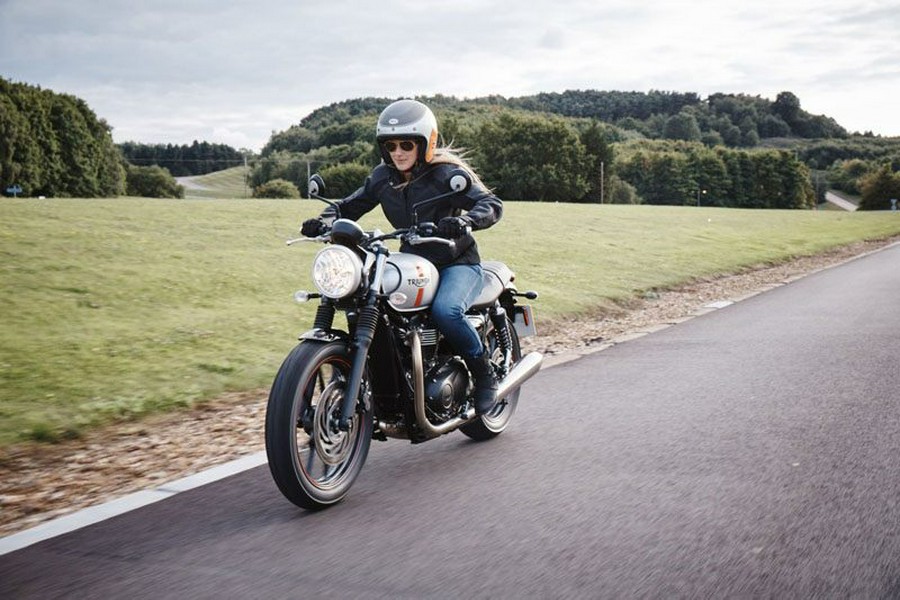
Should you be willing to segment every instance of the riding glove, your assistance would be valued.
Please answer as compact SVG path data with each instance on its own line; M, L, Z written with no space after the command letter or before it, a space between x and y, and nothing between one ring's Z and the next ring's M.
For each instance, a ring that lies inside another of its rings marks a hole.
M471 225L471 220L463 216L458 216L454 217L444 217L438 222L437 229L438 235L450 239L454 239L462 237L469 233Z
M314 218L304 221L301 227L301 234L306 237L316 237L323 234L327 229L325 224L320 218Z

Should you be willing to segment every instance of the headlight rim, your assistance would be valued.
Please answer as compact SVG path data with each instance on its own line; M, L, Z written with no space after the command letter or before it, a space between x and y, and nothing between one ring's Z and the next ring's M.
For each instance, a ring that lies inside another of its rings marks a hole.
M363 263L359 256L349 248L339 245L330 245L318 252L313 260L312 271L312 277L314 285L323 296L336 300L348 297L357 291L362 280ZM345 282L339 282L335 285L330 286L317 275L320 271L318 267L321 260L344 261L343 269L344 273L339 275L348 278ZM339 289L336 285L340 285Z

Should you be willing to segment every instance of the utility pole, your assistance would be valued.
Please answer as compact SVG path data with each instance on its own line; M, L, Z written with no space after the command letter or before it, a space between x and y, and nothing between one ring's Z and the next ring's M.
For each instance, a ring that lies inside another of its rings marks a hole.
M249 189L249 173L248 169L247 156L245 152L243 155L244 173L245 193L245 197L249 198L251 195Z
M604 167L604 163L605 162L601 161L600 166L600 190L601 204L605 203L605 188Z

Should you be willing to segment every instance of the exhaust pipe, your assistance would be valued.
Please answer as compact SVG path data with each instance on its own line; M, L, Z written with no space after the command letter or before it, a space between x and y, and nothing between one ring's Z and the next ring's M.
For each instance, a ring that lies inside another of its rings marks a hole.
M542 365L543 355L538 352L530 352L519 361L510 372L498 385L497 398L501 399L518 389L521 385L539 371Z
M436 437L450 432L475 418L475 411L472 407L463 415L449 420L439 425L435 425L428 420L425 412L424 383L424 369L421 351L421 341L417 332L413 330L409 335L410 348L412 356L414 385L414 406L417 426L431 436ZM520 360L507 376L498 385L497 398L501 399L518 389L523 383L539 371L542 364L543 356L537 352L531 352Z
M412 358L414 393L414 406L417 426L430 436L435 437L451 432L475 417L474 407L465 414L449 420L439 425L435 425L428 420L425 412L424 371L421 348L421 341L417 331L413 329L409 335L409 339Z

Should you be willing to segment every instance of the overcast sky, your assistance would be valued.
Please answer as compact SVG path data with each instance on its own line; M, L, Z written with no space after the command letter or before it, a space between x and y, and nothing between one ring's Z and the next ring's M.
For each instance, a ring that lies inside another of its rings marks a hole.
M632 0L145 0L0 0L0 76L80 97L113 127L114 141L180 144L200 140L259 150L274 131L284 130L320 106L365 96L395 97L440 94L466 98L495 94L510 97L575 89L696 92L703 97L715 92L746 93L774 100L779 91L793 91L808 112L830 116L850 130L900 137L900 0L706 0L639 2Z

